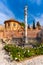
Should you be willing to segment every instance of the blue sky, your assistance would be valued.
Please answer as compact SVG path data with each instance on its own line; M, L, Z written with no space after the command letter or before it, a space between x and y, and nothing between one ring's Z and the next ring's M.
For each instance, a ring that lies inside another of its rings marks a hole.
M27 3L28 7L28 24L32 25L33 20L35 19L35 24L38 20L42 26L43 24L43 0L0 0L0 24L3 24L4 21L8 19L13 19L17 20L21 22L24 22L24 7Z

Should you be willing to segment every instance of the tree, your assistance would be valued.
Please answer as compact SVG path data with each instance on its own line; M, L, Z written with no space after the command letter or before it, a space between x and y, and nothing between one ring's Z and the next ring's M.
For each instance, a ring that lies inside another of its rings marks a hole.
M21 26L25 27L25 23L23 22L22 21Z
M30 25L28 25L28 29L30 29Z
M35 21L33 21L33 29L36 29L35 25Z
M38 28L39 29L41 29L41 24L40 26L39 20L36 25Z

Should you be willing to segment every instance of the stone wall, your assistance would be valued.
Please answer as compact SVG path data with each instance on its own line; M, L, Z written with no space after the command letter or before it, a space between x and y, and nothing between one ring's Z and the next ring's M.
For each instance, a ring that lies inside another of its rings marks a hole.
M0 39L12 39L13 38L17 39L25 37L24 36L24 31L19 31L21 30L17 31L15 31L11 30L13 31L4 30L0 30ZM35 40L39 40L40 42L40 34L38 34L42 31L40 30L28 30L28 36L27 34L28 40L32 40L30 41Z

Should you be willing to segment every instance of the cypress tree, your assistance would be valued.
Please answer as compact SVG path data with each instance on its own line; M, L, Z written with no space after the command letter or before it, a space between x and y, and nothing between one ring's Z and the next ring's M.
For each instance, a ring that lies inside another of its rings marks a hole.
M36 25L38 28L39 29L41 29L41 24L40 26L39 20Z
M33 21L33 29L36 29L35 25L35 21Z

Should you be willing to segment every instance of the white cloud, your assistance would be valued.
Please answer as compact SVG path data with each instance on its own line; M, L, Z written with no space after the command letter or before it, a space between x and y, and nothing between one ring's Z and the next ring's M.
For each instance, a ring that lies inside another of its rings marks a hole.
M38 20L43 27L43 14L40 14L36 16L32 15L29 16L33 17L34 20L35 18L35 22L36 24Z
M39 5L41 4L41 0L31 0L30 1L33 5L35 2L38 6Z
M15 17L12 11L7 8L9 7L5 6L6 5L2 2L0 2L0 23L2 23L6 20L12 18L14 18Z
M0 24L3 24L4 21L8 19L10 19L8 18L10 17L5 14L0 12Z
M41 0L35 0L38 2L36 2L39 6L41 4Z
M38 20L43 27L43 14L41 14L40 17L35 17L35 21L37 22Z

